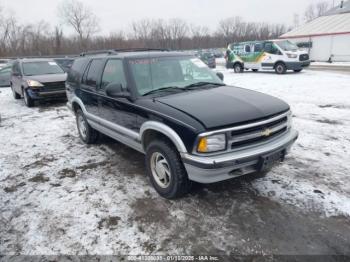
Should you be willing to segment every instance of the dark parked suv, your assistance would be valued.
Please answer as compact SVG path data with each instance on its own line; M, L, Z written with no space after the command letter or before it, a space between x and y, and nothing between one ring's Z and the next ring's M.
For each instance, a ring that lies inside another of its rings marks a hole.
M179 197L189 191L192 181L203 183L212 183L256 172L263 172L270 169L273 164L282 161L299 135L291 126L291 113L289 105L275 97L249 90L225 85L222 80L223 75L214 73L198 58L182 53L163 51L118 51L114 50L97 55L86 55L76 60L70 70L66 84L68 101L68 105L76 115L77 126L81 139L86 143L95 143L100 132L111 137L145 154L147 172L153 185L160 195L167 198Z
M61 67L52 59L20 59L13 62L10 85L15 99L19 99L24 96L25 104L29 107L33 107L36 100L51 99L66 98L65 83L67 76Z

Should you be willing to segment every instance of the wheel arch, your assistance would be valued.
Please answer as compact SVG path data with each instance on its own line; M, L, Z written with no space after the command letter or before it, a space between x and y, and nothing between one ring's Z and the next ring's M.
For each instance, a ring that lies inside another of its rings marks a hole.
M243 63L239 61L234 61L236 62L232 63L233 67L234 68L236 64L239 64L244 70L244 63Z
M73 112L76 112L79 108L85 113L86 113L86 109L83 103L79 98L75 97L74 97L71 102Z
M179 135L171 128L163 123L162 123L155 121L147 121L141 126L140 133L140 137L142 145L143 150L146 151L147 147L148 144L155 138L164 137L172 142L172 143L180 153L186 153L187 151L186 147L183 142Z
M282 60L279 60L275 62L273 68L274 70L276 67L276 65L281 63L285 65L286 67L286 63Z

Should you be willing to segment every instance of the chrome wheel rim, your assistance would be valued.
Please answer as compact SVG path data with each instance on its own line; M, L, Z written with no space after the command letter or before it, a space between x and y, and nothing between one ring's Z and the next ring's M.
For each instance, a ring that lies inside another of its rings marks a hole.
M171 179L171 174L170 167L166 159L162 154L158 152L154 152L151 157L151 167L152 175L156 183L162 188L166 188L170 185Z
M87 129L85 120L83 116L82 115L78 115L78 126L79 132L83 139L85 140L87 135Z

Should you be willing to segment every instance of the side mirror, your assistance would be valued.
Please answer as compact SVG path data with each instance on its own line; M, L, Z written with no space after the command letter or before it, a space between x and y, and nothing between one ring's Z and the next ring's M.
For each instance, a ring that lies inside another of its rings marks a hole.
M21 75L17 72L12 72L12 75L17 77Z
M219 72L217 72L216 75L223 81L224 80L224 76L223 73Z
M123 91L123 87L122 84L118 83L111 83L106 86L106 92L107 96L117 98L130 98L130 93L128 92Z

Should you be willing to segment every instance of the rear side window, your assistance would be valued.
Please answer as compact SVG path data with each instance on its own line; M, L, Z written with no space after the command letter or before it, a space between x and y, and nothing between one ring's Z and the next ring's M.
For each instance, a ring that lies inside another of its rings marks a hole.
M261 52L262 50L262 44L258 43L256 44L255 44L254 48L254 52Z
M97 87L98 81L98 80L100 77L101 67L102 69L103 64L103 60L101 59L94 59L90 64L86 77L83 82L87 85L91 87Z
M246 45L245 47L245 51L246 53L250 53L251 52L251 48L250 45Z
M126 89L126 84L127 86L124 70L123 64L122 60L112 59L107 62L103 73L101 87L103 89L105 89L107 85L114 83L115 84L122 84L123 88Z

